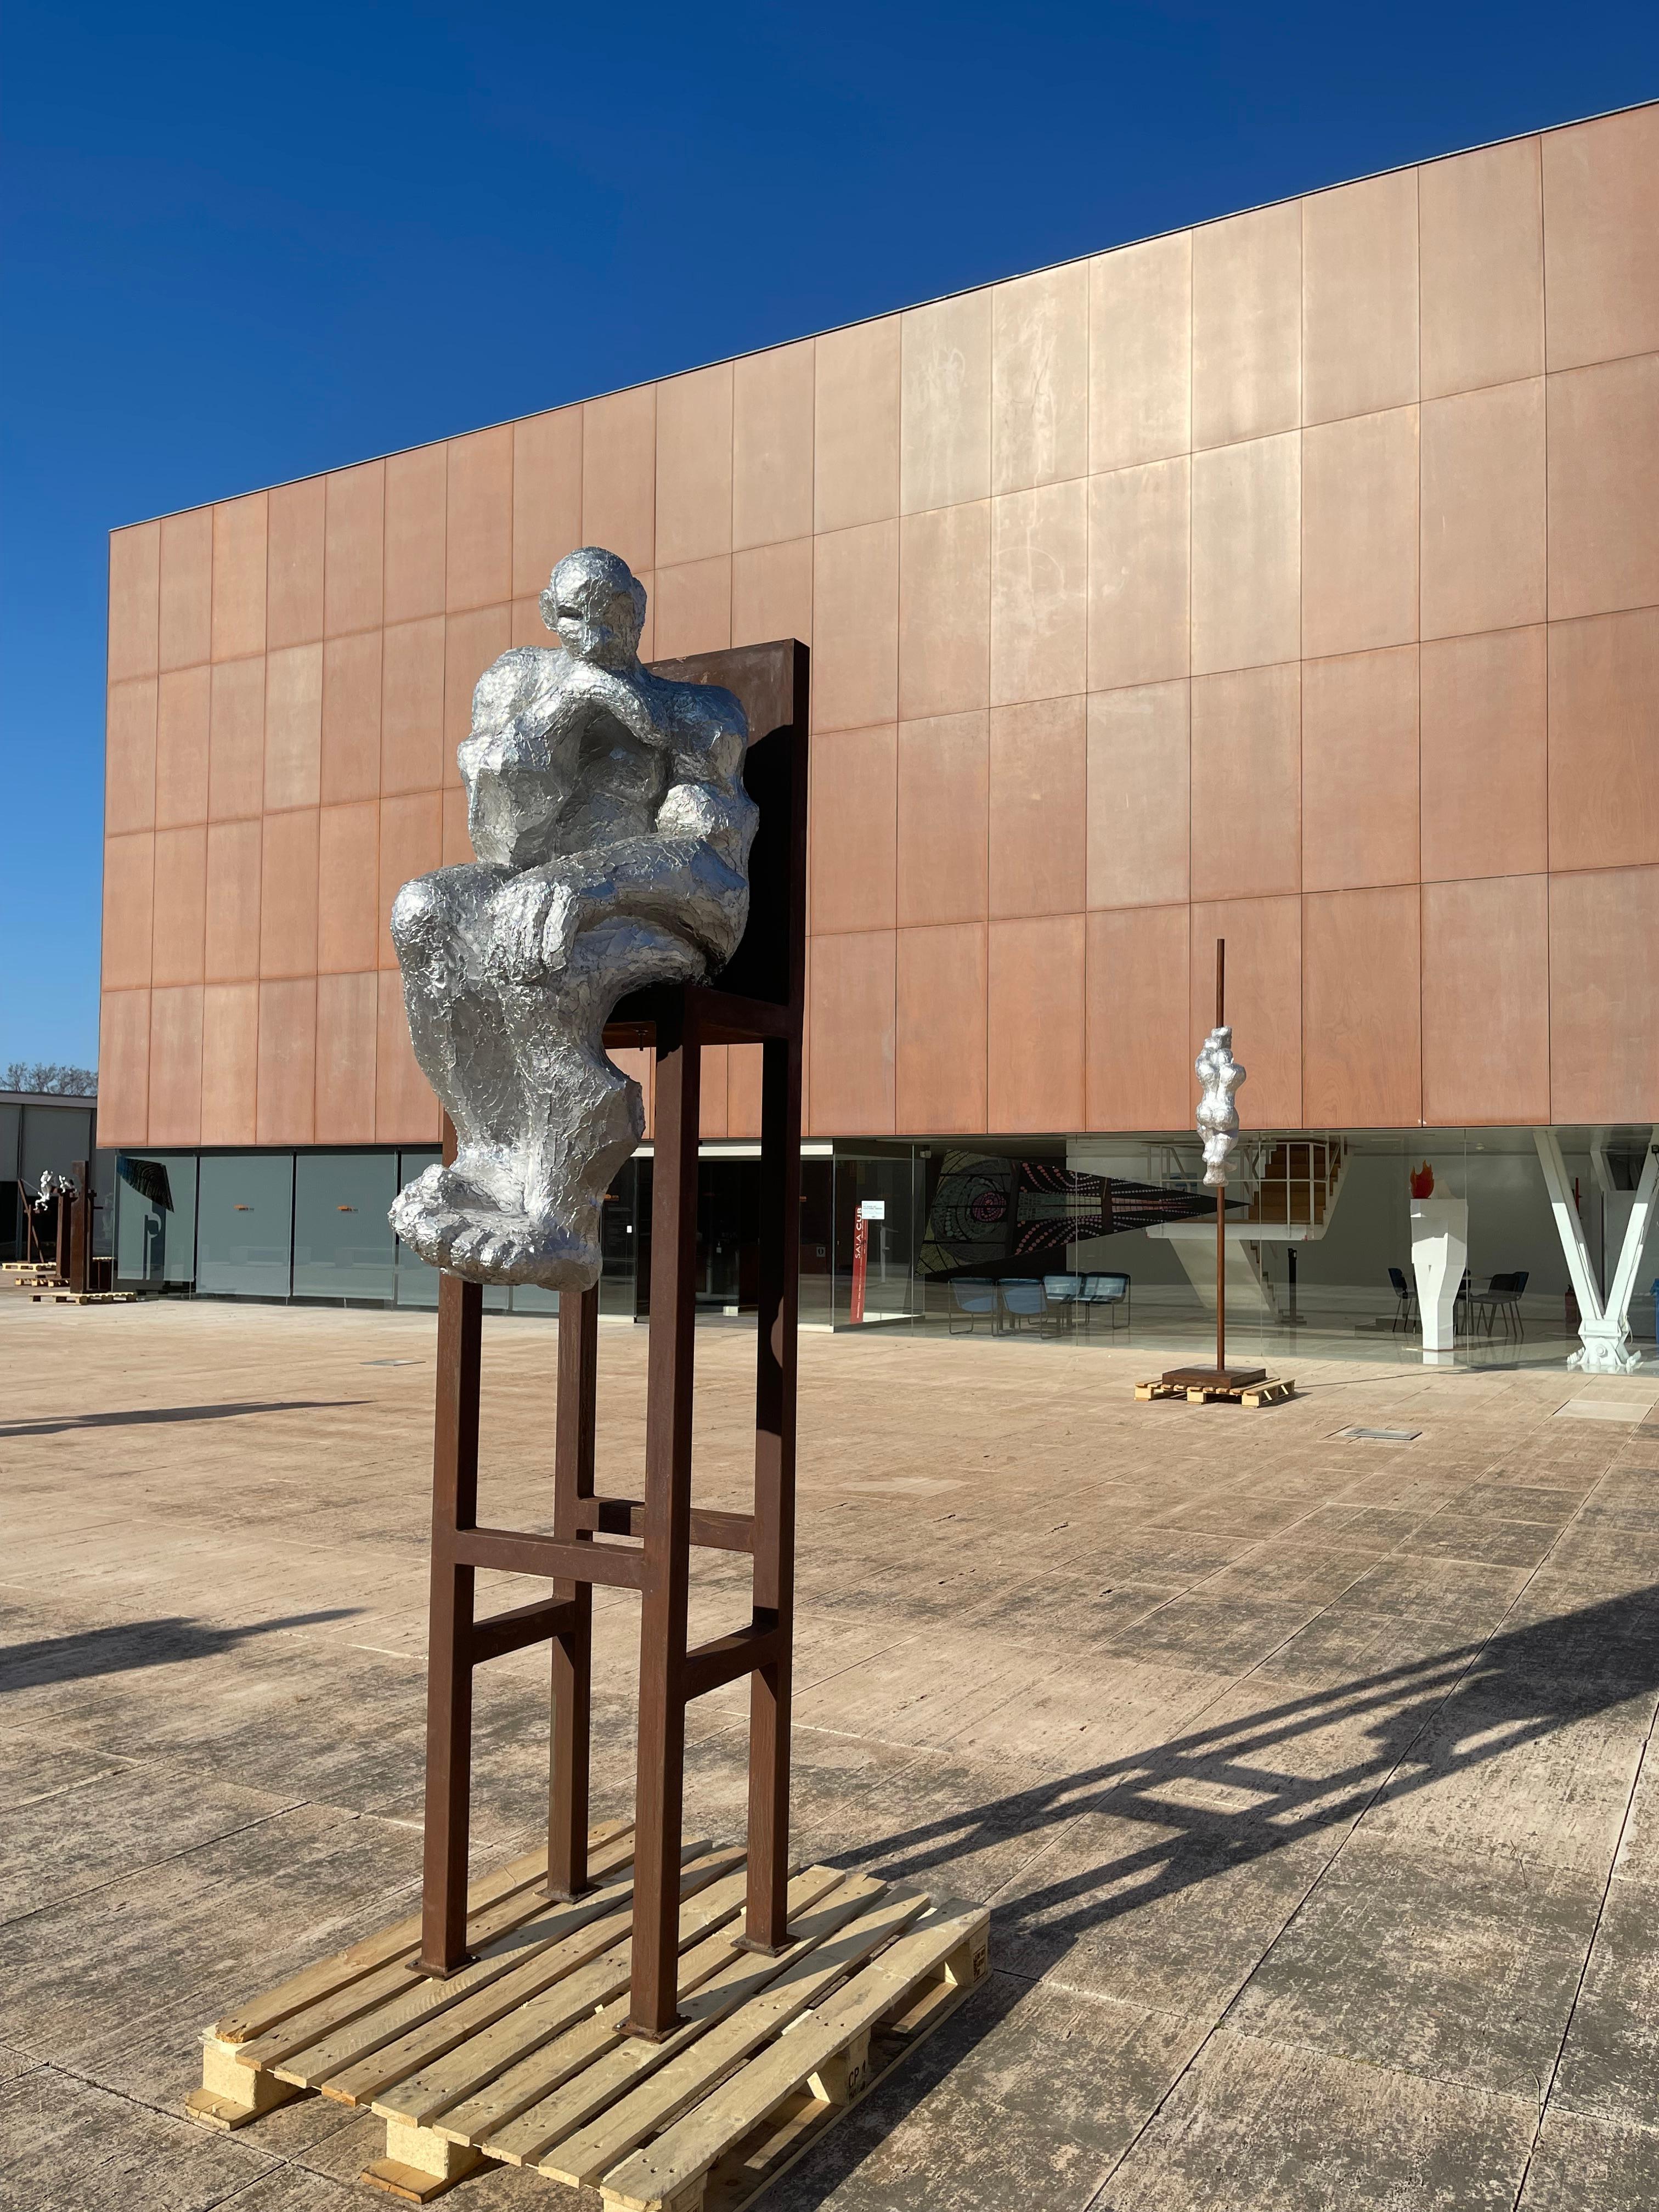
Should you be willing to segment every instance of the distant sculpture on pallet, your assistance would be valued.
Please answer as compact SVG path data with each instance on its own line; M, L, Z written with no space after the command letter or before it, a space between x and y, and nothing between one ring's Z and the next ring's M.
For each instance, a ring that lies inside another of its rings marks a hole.
M607 1184L644 1135L642 1093L604 1053L602 1031L617 1001L642 987L705 981L726 964L743 936L749 910L748 859L758 816L742 780L749 732L743 708L729 690L657 678L637 659L647 594L618 556L586 547L560 561L539 603L557 647L511 649L485 671L475 690L471 735L459 749L475 861L442 868L402 887L391 916L416 1054L457 1131L454 1164L431 1167L400 1193L390 1216L398 1235L431 1264L473 1280L585 1291L600 1273L599 1208Z

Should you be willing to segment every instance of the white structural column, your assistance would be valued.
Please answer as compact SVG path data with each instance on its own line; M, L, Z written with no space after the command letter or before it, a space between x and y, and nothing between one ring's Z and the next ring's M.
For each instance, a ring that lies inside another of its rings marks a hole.
M1450 1364L1454 1359L1455 1304L1468 1262L1468 1203L1464 1200L1429 1198L1410 1201L1413 1267L1416 1282L1425 1364Z
M1569 1357L1568 1365L1589 1372L1629 1372L1642 1365L1642 1355L1629 1342L1628 1310L1659 1183L1659 1150L1650 1142L1628 1218L1613 1281L1603 1307L1556 1131L1547 1128L1534 1130L1535 1142L1567 1267L1580 1311L1581 1350Z

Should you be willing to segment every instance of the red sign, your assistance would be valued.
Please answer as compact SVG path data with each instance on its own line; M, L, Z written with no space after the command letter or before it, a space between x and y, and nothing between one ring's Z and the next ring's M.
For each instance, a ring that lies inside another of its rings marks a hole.
M869 1224L861 1210L855 1219L854 1229L850 1319L854 1324L861 1323L864 1319L868 1249Z

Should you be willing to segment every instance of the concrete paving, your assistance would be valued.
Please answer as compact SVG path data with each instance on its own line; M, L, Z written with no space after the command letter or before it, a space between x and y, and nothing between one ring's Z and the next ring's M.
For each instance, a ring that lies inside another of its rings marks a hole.
M1132 1401L1158 1348L870 1336L804 1339L795 1810L799 1852L994 1905L991 1984L770 2193L770 2212L1005 2212L1648 2211L1659 2198L1659 1779L1647 1754L1659 1688L1659 1375L1605 1380L1500 1362L1468 1373L1304 1352L1296 1402L1259 1413ZM418 1869L433 1326L429 1317L210 1305L54 1310L0 1298L0 2204L40 2212L345 2212L382 2124L311 2098L226 2137L179 2118L205 2022L299 1965L407 1909ZM545 1322L500 1319L486 1329L485 1520L547 1525L554 1333ZM479 1675L475 1855L482 1866L532 1841L545 1790L545 1657L524 1653ZM699 1498L743 1505L751 1340L731 1327L700 1334ZM631 1810L635 1601L599 1595L595 1813ZM733 1687L694 1708L687 1820L717 1838L741 1833L744 1692ZM600 1346L602 1488L638 1492L644 1333L607 1324ZM574 2194L518 2169L491 2169L453 2193L456 2210L573 2204ZM696 1566L695 1634L743 1617L741 1564L716 1555ZM1341 1438L1351 1425L1420 1431L1403 1444Z

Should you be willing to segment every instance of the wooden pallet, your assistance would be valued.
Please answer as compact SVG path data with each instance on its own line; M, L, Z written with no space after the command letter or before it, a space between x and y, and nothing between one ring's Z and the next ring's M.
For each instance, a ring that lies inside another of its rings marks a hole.
M133 1292L104 1291L79 1292L59 1285L30 1290L31 1301L36 1303L70 1304L78 1306L113 1304L136 1302L137 1294Z
M1295 1395L1294 1378L1265 1380L1251 1386L1225 1388L1214 1385L1188 1385L1156 1380L1136 1383L1134 1395L1137 1401L1180 1398L1194 1405L1223 1401L1253 1408L1282 1403Z
M937 1903L922 1892L817 1865L794 1874L789 1890L789 1948L773 1958L742 1948L745 1855L696 1842L683 1853L678 2027L659 2044L631 2038L625 2030L630 1967L631 1826L611 1822L590 1839L592 1890L574 1903L551 1902L542 1892L545 1850L519 1859L469 1890L468 1965L443 1982L417 1973L418 1917L409 1917L307 1968L204 2033L204 2085L186 2100L189 2117L214 2128L236 2129L307 2090L373 2110L387 2122L386 2152L360 2179L403 2201L424 2204L487 2161L526 2166L571 2185L594 2187L621 2212L738 2212L965 1999L988 1971L988 1910Z

